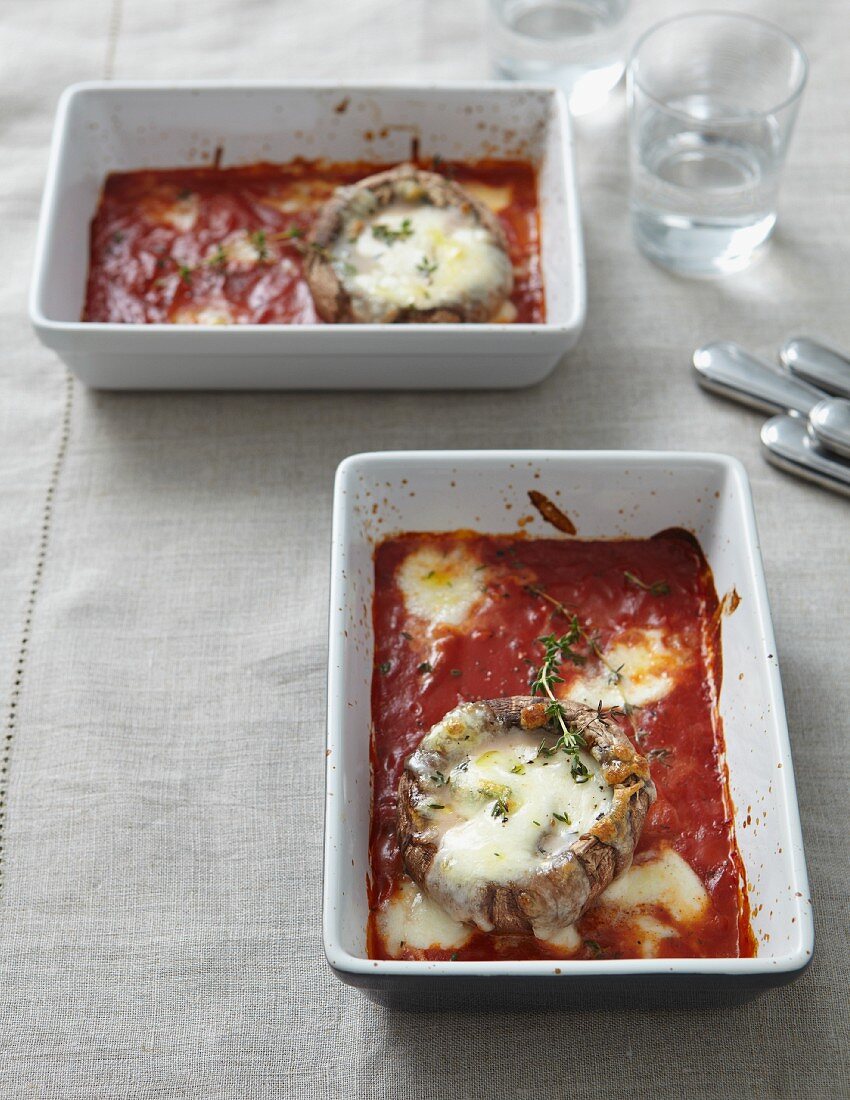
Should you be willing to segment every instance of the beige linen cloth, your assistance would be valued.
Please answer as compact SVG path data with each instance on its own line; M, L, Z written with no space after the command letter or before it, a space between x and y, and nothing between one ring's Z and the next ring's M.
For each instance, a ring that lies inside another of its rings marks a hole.
M625 195L623 95L578 128L590 299L586 332L574 355L540 388L508 394L116 395L87 393L31 335L24 311L54 104L64 84L88 78L348 77L473 79L486 75L482 5L444 0L116 0L6 0L2 8L0 376L0 689L4 703L3 893L0 902L0 1097L437 1098L848 1097L848 740L850 517L846 502L770 470L758 455L758 417L698 392L688 367L696 343L726 334L765 354L793 330L820 330L850 348L847 228L850 223L850 53L847 0L805 5L783 0L752 7L802 37L813 67L784 184L781 225L770 253L751 270L721 282L691 283L664 274L638 256L629 237ZM344 455L364 448L509 446L726 450L744 460L753 484L786 691L819 938L815 962L803 979L741 1008L608 1012L390 1014L333 979L320 946L322 753L330 503L333 469ZM652 1L635 5L634 29L685 5Z

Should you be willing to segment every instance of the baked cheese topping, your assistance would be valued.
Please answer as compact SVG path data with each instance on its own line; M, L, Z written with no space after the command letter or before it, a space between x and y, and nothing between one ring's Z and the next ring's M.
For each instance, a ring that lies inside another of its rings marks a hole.
M335 184L328 180L311 179L291 181L278 190L268 192L260 196L259 201L284 213L297 213L314 208L324 201L333 193Z
M194 228L199 212L199 198L195 192L179 192L175 195L173 188L159 188L153 190L149 196L142 202L141 207L147 220L153 223L168 226L181 233L187 233Z
M425 621L432 629L440 624L459 626L484 596L485 567L475 555L461 545L444 552L438 547L425 545L411 552L402 562L397 571L397 582L403 595L406 609L411 615Z
M210 247L205 257L205 263L215 266L224 266L229 272L249 270L261 262L277 260L276 248L267 241L267 235L261 231L249 234L243 230L230 234L214 247Z
M513 198L513 188L510 184L504 185L492 185L476 181L467 181L464 185L465 190L485 205L494 213L500 213L509 207Z
M334 244L331 258L338 277L348 292L364 300L400 308L432 309L455 305L462 300L483 301L511 284L511 267L509 259L488 230L459 207L394 202L362 221L353 222Z
M403 953L406 947L421 950L433 948L450 950L460 948L470 937L472 929L450 917L438 904L433 901L411 880L405 877L397 891L387 899L378 914L378 926L391 956L398 957Z
M648 958L654 958L659 956L661 943L665 940L676 936L676 929L648 914L639 914L631 920L632 927L640 936L640 950L643 957Z
M603 652L607 665L594 673L584 674L565 685L561 694L595 708L600 701L605 708L621 705L624 700L635 706L644 706L664 698L675 686L677 674L690 660L689 654L675 636L671 636L659 628L629 631L628 636L620 639ZM618 679L612 675L611 669L618 670Z
M542 939L552 947L567 953L576 953L582 946L583 941L574 923L565 927L554 930L542 929L536 929L537 938Z
M457 914L473 908L471 901L488 883L518 883L551 867L600 816L610 812L613 791L601 776L599 766L590 754L581 752L581 759L591 776L587 782L577 783L571 773L571 756L562 752L540 754L540 731L509 730L496 736L475 733L476 715L454 713L433 728L409 763L417 774L422 795L416 809L427 818L437 850L429 871L429 881L439 880L439 895L449 907L454 900ZM433 752L448 752L459 761L447 775L432 771ZM468 743L468 756L462 755Z
M186 305L180 308L175 314L172 320L173 324L220 325L231 324L233 320L232 314L225 304L218 306L211 305L203 306Z
M710 904L709 896L700 879L686 860L673 849L665 847L656 855L632 866L609 886L600 899L600 904L622 909L625 914L632 915L642 907L660 907L666 910L674 920L687 925L703 917Z

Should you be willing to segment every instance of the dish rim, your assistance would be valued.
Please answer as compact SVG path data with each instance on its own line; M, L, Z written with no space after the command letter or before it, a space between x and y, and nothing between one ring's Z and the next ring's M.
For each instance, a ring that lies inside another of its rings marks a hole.
M327 961L336 972L353 977L466 978L474 977L543 978L685 975L745 977L790 974L804 970L812 960L814 948L814 926L802 831L785 706L778 663L767 661L767 698L773 719L781 768L781 796L791 842L789 856L793 884L799 893L800 948L774 957L673 959L456 961L448 960L376 960L351 954L334 936L334 907L341 895L338 864L331 855L332 844L343 825L329 760L341 758L341 735L345 710L339 674L345 645L343 598L346 581L341 567L349 534L345 513L346 486L352 474L377 463L423 461L457 466L469 461L534 462L560 456L580 466L588 461L624 465L637 461L668 468L698 462L719 467L733 483L743 516L741 547L753 582L752 595L765 651L777 652L751 491L746 470L740 460L725 454L699 451L625 450L488 449L456 450L433 450L361 452L344 458L336 470L333 500L327 696L327 718L323 869L322 941Z
M96 339L119 335L138 340L142 334L166 334L174 340L196 339L198 334L216 333L216 341L299 332L321 333L327 341L346 342L356 332L386 340L396 333L403 342L436 331L467 340L473 335L501 333L503 339L544 335L567 336L583 329L587 305L584 250L574 140L567 102L562 91L556 86L529 82L469 81L375 81L356 79L340 82L332 80L235 80L170 80L84 81L71 84L61 92L54 122L38 224L34 262L28 297L28 316L31 324L38 333L87 334ZM285 324L179 325L164 323L64 321L49 317L41 306L48 274L47 256L59 207L71 104L77 97L91 92L122 93L170 92L202 95L206 92L324 92L351 90L378 94L401 90L420 93L488 94L510 96L525 93L543 94L550 100L567 158L566 186L560 196L567 202L574 270L581 276L575 280L572 309L568 320L507 324L372 324L299 325Z

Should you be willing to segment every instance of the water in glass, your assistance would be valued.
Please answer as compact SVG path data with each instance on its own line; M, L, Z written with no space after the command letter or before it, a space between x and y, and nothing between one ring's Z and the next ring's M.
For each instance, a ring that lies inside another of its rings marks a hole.
M630 161L632 222L638 246L653 260L681 274L715 275L742 269L771 234L775 223L779 183L807 72L806 58L797 43L780 29L746 14L731 12L699 12L673 17L648 30L634 46L628 68Z
M623 19L628 0L491 0L491 53L496 71L506 79L543 82L558 85L567 94L572 112L579 114L597 107L619 81L624 71Z
M724 273L745 266L755 249L769 237L775 222L776 197L783 154L781 130L774 115L753 115L707 97L690 96L657 111L647 105L640 121L632 154L632 210L638 242L646 253L662 260L667 266L689 273Z

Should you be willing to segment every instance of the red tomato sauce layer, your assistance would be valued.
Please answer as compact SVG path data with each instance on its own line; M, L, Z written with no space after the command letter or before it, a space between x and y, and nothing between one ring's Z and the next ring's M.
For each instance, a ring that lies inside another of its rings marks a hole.
M635 855L635 865L669 847L685 859L701 881L711 901L702 919L660 940L652 953L656 957L752 957L755 953L743 866L736 843L724 758L723 730L715 706L721 678L720 611L711 571L694 537L673 528L645 540L595 541L488 536L466 532L404 535L386 540L376 549L374 605L375 667L372 686L373 736L371 754L373 792L370 855L368 949L370 957L478 960L562 958L568 954L529 936L503 936L476 931L459 950L413 949L390 955L376 918L378 911L399 888L404 876L396 835L397 787L406 759L429 728L460 702L526 693L543 654L538 638L566 630L568 622L540 590L574 613L603 651L613 645L628 645L648 631L674 641L678 655L668 693L617 718L649 761L659 796L648 814ZM430 631L407 611L396 571L407 555L426 545L446 550L462 545L478 560L483 591L479 602L459 628L440 625ZM577 928L583 942L576 958L643 958L641 929L599 904L583 915ZM564 698L580 677L594 673L593 653L584 666L562 665ZM643 917L669 920L669 914L643 906Z
M337 188L393 166L363 162L330 163L299 160L285 165L259 163L241 167L153 170L109 174L91 227L89 272L82 320L95 322L154 323L320 324L303 272L302 253L305 238L320 207ZM517 160L483 160L474 162L424 162L421 167L436 170L489 198L506 233L516 282L511 300L517 312L513 322L535 323L546 319L540 254L536 172L530 163Z

